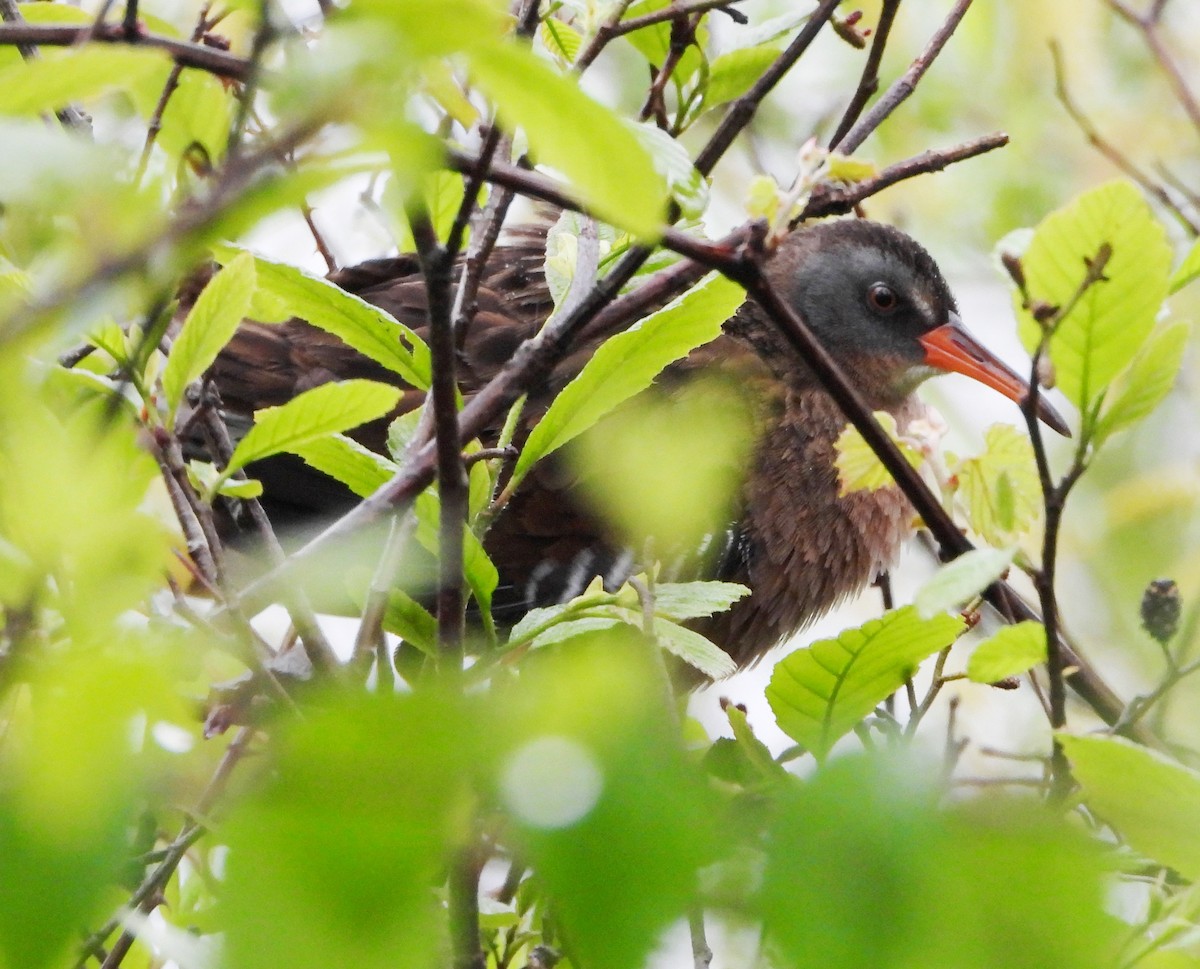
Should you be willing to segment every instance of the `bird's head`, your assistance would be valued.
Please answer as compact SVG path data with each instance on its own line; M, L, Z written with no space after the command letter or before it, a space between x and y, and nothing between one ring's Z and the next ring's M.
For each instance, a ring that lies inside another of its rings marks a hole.
M1020 404L1029 393L1029 383L978 342L962 324L953 295L932 257L909 236L889 226L864 220L830 221L799 229L784 240L769 264L768 275L783 297L792 304L874 407L897 403L929 377L944 372L962 372ZM1061 433L1068 433L1066 423L1040 396L1037 410L1043 422Z

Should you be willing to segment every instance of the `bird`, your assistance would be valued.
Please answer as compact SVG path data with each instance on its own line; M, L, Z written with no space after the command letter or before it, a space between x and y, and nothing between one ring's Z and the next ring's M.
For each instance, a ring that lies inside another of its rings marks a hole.
M749 299L723 324L721 335L663 371L651 391L672 399L707 380L724 377L746 400L754 433L735 488L692 554L682 554L694 577L740 583L751 591L728 610L692 623L743 669L888 570L913 530L914 510L897 487L841 494L834 445L848 421L827 390L754 301ZM934 258L913 238L892 226L861 218L844 218L799 225L781 240L764 267L767 278L844 369L869 407L892 415L901 434L927 414L915 391L927 378L950 371L964 374L1020 404L1030 392L1029 383L974 338L962 323L954 297ZM501 576L493 607L498 621L511 623L534 607L564 602L598 580L612 591L645 565L639 550L594 506L568 459L555 455L524 480L486 535L485 546ZM365 376L404 387L398 413L417 407L424 397L393 374L302 319L281 324L243 323L207 373L229 418L248 423L256 409L283 403L305 390L331 380ZM554 310L544 271L545 229L518 227L493 253L482 274L478 310L460 341L457 375L465 397L492 378ZM428 301L417 258L403 254L336 271L329 279L425 335ZM272 460L250 470L263 481L269 513L279 522L301 521L347 508L353 497L299 462ZM557 392L579 372L596 342L577 347L531 390L515 442L518 446ZM360 431L359 441L382 452L386 428L381 423ZM1037 416L1064 435L1066 425L1040 395ZM483 436L484 445L494 444L499 425Z

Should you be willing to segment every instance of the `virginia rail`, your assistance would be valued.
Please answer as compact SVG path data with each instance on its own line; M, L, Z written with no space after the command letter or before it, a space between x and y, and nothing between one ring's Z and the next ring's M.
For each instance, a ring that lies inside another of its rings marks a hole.
M700 628L743 667L888 568L911 529L912 509L896 487L840 496L833 443L848 423L838 407L757 306L749 300L726 322L723 335L668 369L659 385L684 389L700 375L734 374L736 385L751 397L759 431L741 486L723 526L705 538L704 576L746 584L753 594ZM976 341L962 326L952 294L932 257L908 235L882 224L852 218L797 229L781 243L767 266L770 279L849 374L870 407L894 414L901 433L925 410L912 391L937 372L960 371L1020 403L1028 392L1028 384ZM548 468L527 478L487 536L486 545L502 577L495 604L500 619L576 595L597 575L613 588L636 570L635 557L577 493L571 473L552 457ZM245 416L328 380L363 376L396 383L398 378L321 331L297 319L281 325L244 324L210 371L227 411ZM553 310L543 271L545 234L525 230L495 252L484 274L478 311L462 343L459 372L464 395L488 381ZM370 262L333 274L333 280L420 332L426 325L426 293L415 258L401 257ZM330 511L340 497L330 481L294 462L275 468L256 468L275 514L299 518ZM590 350L586 347L560 363L544 384L532 390L525 413L531 423L579 368ZM1040 417L1050 426L1065 433L1063 421L1043 402ZM402 400L401 411L417 407L423 396L414 390Z

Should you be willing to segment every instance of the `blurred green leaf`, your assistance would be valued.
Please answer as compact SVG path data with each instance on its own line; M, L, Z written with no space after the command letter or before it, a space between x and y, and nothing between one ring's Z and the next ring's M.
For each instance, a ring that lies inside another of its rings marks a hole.
M914 604L922 618L929 618L938 613L958 607L980 593L1003 575L1011 565L1016 549L978 548L963 554L941 566L934 575L919 590L914 600Z
M782 731L812 752L817 759L822 761L839 738L847 733L911 676L922 660L951 645L966 627L961 619L943 614L923 620L912 606L892 611L858 628L847 630L834 639L822 640L790 654L776 666L765 693Z
M127 89L149 75L165 71L169 64L166 54L149 48L120 47L113 45L92 45L11 65L0 71L0 115L35 115L60 108L73 101L85 101L115 89Z
M225 471L226 476L244 468L247 464L284 451L291 451L332 433L338 433L384 416L396 406L401 392L397 388L370 380L357 379L326 383L300 394L283 405L264 409L256 412L254 425L237 446Z
M1196 241L1178 268L1172 276L1168 288L1169 294L1173 295L1196 279L1200 277L1200 241Z
M243 969L315 969L346 963L364 969L426 969L441 950L440 909L433 891L457 845L464 844L470 830L470 777L478 746L472 712L455 700L428 690L419 696L372 696L366 693L327 702L323 711L306 711L305 720L289 724L266 787L244 804L223 829L229 848L228 874L222 892L228 963Z
M310 276L294 267L256 257L255 263L259 290L268 294L273 307L286 306L291 314L336 336L352 348L399 375L407 382L420 389L427 389L430 381L430 360L428 347L411 329L401 324L385 311L325 280ZM227 249L221 251L222 258L237 250Z
M385 484L398 470L398 465L342 434L331 434L290 448L291 452L302 458L307 464L339 481L361 498L368 497Z
M666 366L720 335L722 325L746 297L742 288L715 274L622 334L617 334L602 344L580 373L560 392L525 444L512 477L518 482L533 464L578 436L623 402L649 387L655 378Z
M177 161L196 145L202 149L205 160L214 165L222 161L233 120L234 94L219 78L201 71L188 70L180 75L179 84L164 109L161 128L155 143Z
M1111 255L1103 270L1104 278L1090 286L1055 330L1049 348L1058 387L1085 415L1149 335L1166 293L1172 255L1161 223L1156 219L1138 189L1128 181L1118 179L1085 193L1041 222L1022 260L1031 297L1062 309L1071 305L1087 272L1087 261L1096 259L1103 245L1111 246ZM1041 338L1041 327L1027 310L1019 309L1020 333L1026 348L1033 352Z
M1153 412L1171 390L1181 367L1191 328L1188 324L1176 322L1157 328L1145 342L1126 371L1118 376L1101 412L1095 428L1095 443L1097 447L1113 434L1138 422Z
M574 78L563 77L529 53L515 46L497 45L471 51L470 70L475 83L496 103L499 115L507 126L524 128L536 161L564 172L587 205L600 217L651 241L661 232L667 198L666 188L638 139L613 113L583 93Z
M241 253L212 278L204 288L189 312L173 345L162 378L164 395L172 414L180 404L187 386L205 372L228 341L247 313L256 284L254 258L250 253Z
M647 122L628 126L649 154L656 170L665 180L671 196L678 205L684 218L692 220L700 219L707 207L709 196L709 183L693 165L691 156L680 142L653 124Z
M382 627L388 632L395 634L428 656L436 656L438 648L437 639L437 622L435 617L424 607L398 588L393 588L390 592Z
M1046 660L1047 647L1044 627L1040 622L1028 621L1005 626L975 648L968 662L967 675L974 682L989 684L1024 673Z
M492 596L499 582L499 573L478 537L469 528L464 531L463 564L464 576L480 608L484 623L490 619ZM417 541L432 554L437 555L439 546L440 505L437 494L432 490L427 490L417 498L414 506L418 524L416 532Z
M1084 802L1102 819L1111 825L1137 851L1191 879L1200 878L1200 844L1195 835L1200 822L1200 774L1159 753L1117 737L1058 735L1071 764L1074 777L1083 787Z
M464 194L464 180L460 174L443 170L438 170L426 174L422 180L421 201L430 218L439 239L445 240L461 205ZM416 252L417 248L407 215L407 199L400 197L400 187L394 179L387 183L384 196L395 219L396 245L401 252Z
M767 861L760 900L775 964L796 969L912 969L1089 969L1114 964L1128 928L1104 912L1109 886L1101 846L1031 799L994 797L948 810L940 804L937 785L922 779L931 775L890 750L886 758L849 757L833 760L780 804L764 848Z
M575 964L604 969L643 965L663 930L687 912L695 894L698 868L716 858L717 816L701 771L683 755L676 725L664 700L665 682L639 633L617 630L577 639L568 650L542 650L525 660L520 679L498 693L491 732L497 745L490 754L497 800L504 806L522 855L544 887Z

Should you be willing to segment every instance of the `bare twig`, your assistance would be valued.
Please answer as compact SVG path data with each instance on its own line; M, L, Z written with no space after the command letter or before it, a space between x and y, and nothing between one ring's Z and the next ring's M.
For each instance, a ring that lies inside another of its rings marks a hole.
M913 93L917 84L947 43L971 4L972 0L958 0L949 15L930 39L926 46L901 77L895 81L869 111L838 141L837 149L844 154L852 154L873 131L905 100Z
M69 104L57 110L56 115L62 125L66 128L85 132L90 130L90 119L83 111L74 105ZM28 26L21 12L16 0L0 0L0 20L16 28ZM28 61L39 57L39 51L36 43L29 41L15 43L22 58Z
M1139 15L1120 0L1108 0L1109 7L1121 17L1141 32L1148 48L1164 74L1178 102L1188 116L1193 125L1200 134L1200 103L1189 87L1183 74L1166 49L1158 30L1166 1L1153 4L1145 15Z
M1104 137L1073 99L1067 86L1065 66L1060 47L1052 41L1050 48L1054 66L1056 93L1064 108L1091 145L1165 207L1194 235L1200 234L1200 226L1171 195L1160 182L1144 172L1119 149Z
M896 14L902 0L884 0L870 50L858 85L829 143L830 151L839 150L839 143L858 119L867 102L878 90L879 81L878 70Z
M368 665L371 655L383 637L383 624L390 595L417 522L411 511L393 519L385 547L373 575L354 644L352 666ZM377 674L382 679L384 672L382 667Z
M631 4L633 0L618 0L614 3L609 15L596 31L594 35L579 53L574 61L573 70L578 74L583 73L591 64L608 43L617 35L614 33L626 11Z
M181 66L204 70L215 75L244 82L249 76L251 66L249 61L227 52L198 43L186 42L148 32L140 29L131 37L120 24L83 25L19 24L7 23L0 26L0 45L72 46L82 41L130 45L164 50Z

